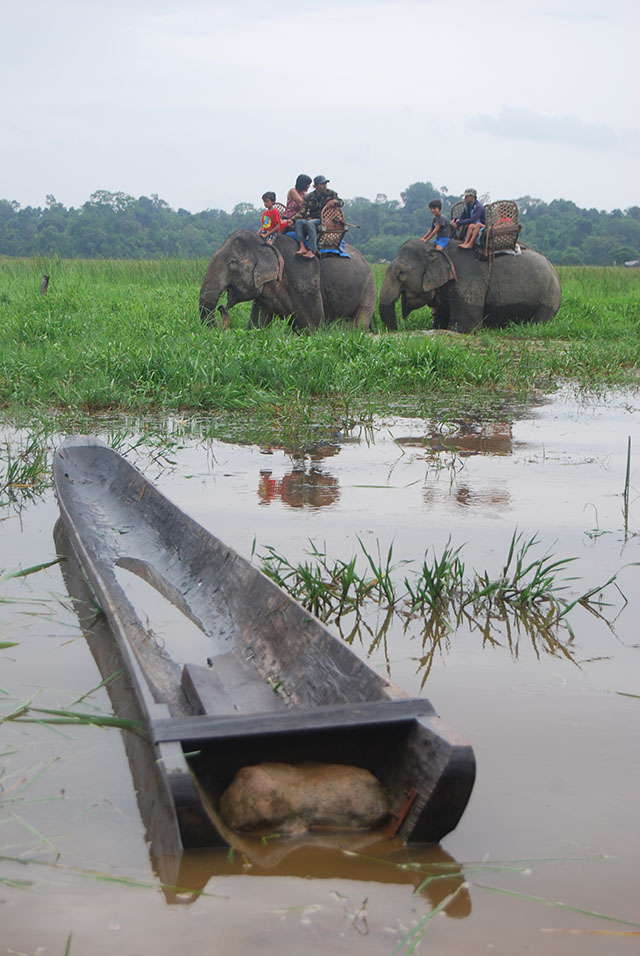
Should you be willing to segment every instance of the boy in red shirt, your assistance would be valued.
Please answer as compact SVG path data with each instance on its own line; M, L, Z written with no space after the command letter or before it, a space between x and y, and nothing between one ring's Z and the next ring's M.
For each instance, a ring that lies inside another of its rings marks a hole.
M281 219L279 211L275 206L276 196L274 192L270 191L263 194L262 199L265 207L261 221L260 236L268 242L273 243L278 232L281 226Z

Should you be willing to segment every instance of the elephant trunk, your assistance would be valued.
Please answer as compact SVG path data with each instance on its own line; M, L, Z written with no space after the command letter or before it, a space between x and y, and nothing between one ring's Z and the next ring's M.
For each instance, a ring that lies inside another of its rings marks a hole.
M203 323L209 325L216 325L216 308L219 300L225 290L223 283L208 284L205 277L200 293L199 304L200 318Z
M395 304L401 293L401 287L399 281L392 276L390 269L388 269L381 288L379 298L379 311L380 317L388 329L395 331L398 329L395 311Z

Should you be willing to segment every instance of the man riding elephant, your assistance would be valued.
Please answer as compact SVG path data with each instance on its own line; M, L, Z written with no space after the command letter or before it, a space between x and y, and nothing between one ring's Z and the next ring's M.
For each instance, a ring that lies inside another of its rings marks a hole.
M464 242L458 247L462 249L471 249L485 223L485 206L477 200L477 191L472 188L467 188L464 194L465 205L459 218L452 220L452 226L454 230L461 229L464 236Z
M305 197L301 209L294 215L295 234L299 244L296 254L306 258L313 258L317 251L317 229L320 222L323 209L327 206L343 207L343 201L338 196L336 192L327 188L329 181L324 175L316 175L313 181L315 189ZM308 242L308 249L304 245L305 236Z

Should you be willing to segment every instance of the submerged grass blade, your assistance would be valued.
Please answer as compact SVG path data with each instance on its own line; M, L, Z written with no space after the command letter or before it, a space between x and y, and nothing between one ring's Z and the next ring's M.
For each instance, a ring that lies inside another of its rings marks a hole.
M43 866L85 879L88 879L142 889L157 890L158 886L179 893L187 893L192 896L202 896L218 899L226 900L230 897L191 888L121 876L120 877L99 871L72 866L68 866L52 861L18 857L0 853L0 861L12 862L26 866Z
M32 886L32 881L20 880L13 880L9 878L4 877L0 877L0 885L6 886L10 888L22 889L26 889Z
M124 729L146 736L146 729L137 722L127 719L109 715L98 715L53 708L41 708L29 707L26 712L30 713L47 715L46 718L32 718L25 716L11 716L0 720L10 719L22 723L33 723L83 725Z
M105 677L102 681L85 693L70 702L69 707L72 707L81 702L98 690L105 686L115 679L121 676L124 672L124 668L122 668Z
M584 908L573 906L565 903L502 888L494 887L478 883L474 881L472 885L478 888L483 889L501 894L535 902L570 911L621 924L640 928L640 923L612 916Z
M467 888L467 884L463 882L459 886L436 905L426 916L421 919L411 932L407 934L394 950L394 952L400 952L405 946L407 947L404 951L404 956L412 956L424 935L425 929L431 920L434 918L452 902L462 890Z
M3 580L8 580L14 578L24 577L60 563L65 559L62 557L57 557L56 559L46 562L13 572L4 575Z
M37 838L37 840L56 852L59 850L53 842L53 841L40 832L21 816L14 811L12 811L11 816L20 823L33 835Z

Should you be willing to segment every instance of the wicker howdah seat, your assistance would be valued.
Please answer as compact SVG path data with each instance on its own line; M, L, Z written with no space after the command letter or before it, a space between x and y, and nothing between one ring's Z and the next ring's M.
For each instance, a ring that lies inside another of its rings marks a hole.
M343 216L342 209L336 206L324 206L317 232L317 245L319 252L334 250L338 250L348 228ZM283 217L285 205L277 201L274 205ZM293 235L293 228L289 228L288 232Z
M338 249L348 229L346 225L341 207L325 205L321 213L320 224L318 228L318 251Z
M480 238L480 246L485 255L490 255L503 251L515 251L515 249L521 228L517 203L512 200L500 200L486 205L486 214L485 231Z
M485 205L485 228L476 243L476 249L482 254L487 256L506 251L516 251L516 246L521 228L517 203L513 200L499 200ZM465 204L462 200L453 204L450 214L452 220L460 217ZM463 226L454 231L454 238L462 240L467 228Z
M460 217L465 204L463 199L454 203L451 208L450 215L450 219L454 220ZM463 226L453 230L453 238L462 240L467 227Z

